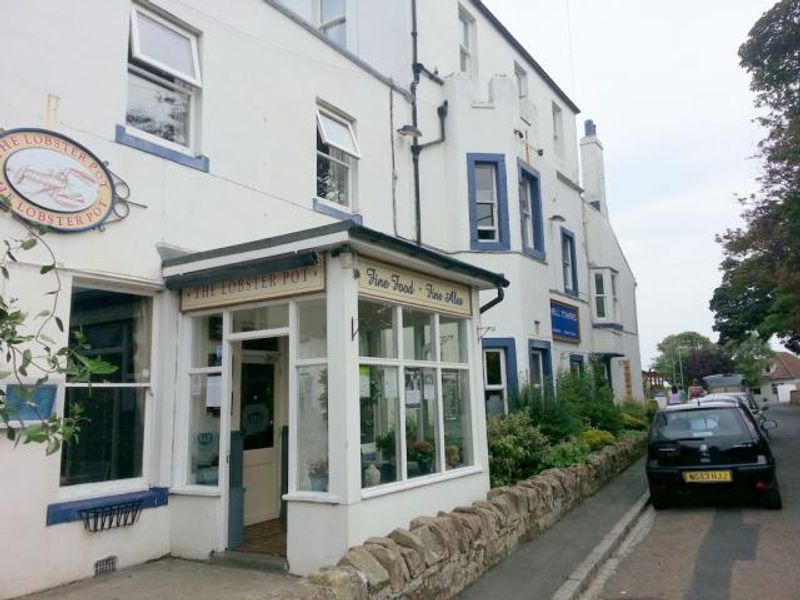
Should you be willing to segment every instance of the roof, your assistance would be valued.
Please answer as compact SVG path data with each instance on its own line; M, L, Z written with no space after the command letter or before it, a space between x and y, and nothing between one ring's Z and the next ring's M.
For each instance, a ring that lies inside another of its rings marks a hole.
M313 263L316 259L312 250L323 248L331 242L341 246L344 241L351 240L371 249L377 248L404 255L453 274L487 283L494 287L509 287L509 282L503 275L467 263L399 238L376 231L350 221L343 221L262 239L204 251L166 258L161 262L165 280L169 288L185 287L196 284L194 280L199 278L204 282L229 278L231 270L243 267L249 271L262 273L273 271L273 263L280 264L282 268L291 268L284 265ZM236 255L247 255L246 259L239 260Z
M778 352L774 354L773 363L773 367L766 377L770 380L800 379L800 358L793 354L788 352Z
M579 108L555 82L544 69L530 54L525 48L490 10L481 0L472 0L472 3L481 13L509 43L510 45L514 47L536 72L568 107L577 114L581 112Z

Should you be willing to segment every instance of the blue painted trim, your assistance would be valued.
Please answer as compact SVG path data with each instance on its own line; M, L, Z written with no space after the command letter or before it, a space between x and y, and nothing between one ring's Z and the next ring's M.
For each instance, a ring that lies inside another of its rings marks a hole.
M579 293L578 271L577 264L577 255L575 237L574 233L568 229L562 226L561 231L562 239L566 238L568 240L571 252L571 262L572 278L574 286L573 288L567 288L565 283L564 290L566 294L574 297L578 297Z
M531 351L536 350L542 352L543 372L544 377L552 377L553 373L551 343L546 341L536 340L528 340L528 359L530 364L530 357Z
M125 127L121 125L116 125L115 140L116 142L171 161L192 168L205 172L209 172L210 163L208 157L204 156L192 157L154 142L149 141L128 133Z
M609 329L619 331L623 331L623 325L616 323L594 323L593 326L599 329Z
M336 218L343 221L349 220L361 225L363 224L363 219L362 215L353 213L344 209L338 209L314 197L313 202L313 210L322 214Z
M509 393L516 393L518 390L518 377L515 340L510 338L483 338L482 343L483 350L490 349L503 349L505 352L506 377Z
M531 208L533 219L533 237L532 244L527 245L524 243L525 237L525 233L522 234L522 245L523 253L530 257L543 262L546 261L546 253L545 248L541 193L541 178L539 172L520 159L518 157L517 161L520 178L524 178L528 180L529 189L533 191L532 204ZM522 204L523 200L520 197L520 221L521 229L524 230L524 222L522 216Z
M164 506L168 505L168 487L154 487L145 491L122 494L72 501L50 504L47 508L46 525L48 526L80 520L79 510L96 508L112 504L135 501L142 501L144 509Z
M507 181L505 155L501 154L467 153L468 194L470 227L470 246L472 250L481 251L510 251L509 217L508 212ZM479 164L491 164L495 166L498 210L497 218L499 240L495 242L489 241L480 241L478 237L476 201L475 166Z

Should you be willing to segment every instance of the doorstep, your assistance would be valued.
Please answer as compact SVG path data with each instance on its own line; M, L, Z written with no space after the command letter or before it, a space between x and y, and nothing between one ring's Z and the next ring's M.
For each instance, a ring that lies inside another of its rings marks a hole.
M245 569L284 574L288 573L288 562L284 557L260 553L234 550L234 551L215 552L211 554L209 561L211 564L241 569Z

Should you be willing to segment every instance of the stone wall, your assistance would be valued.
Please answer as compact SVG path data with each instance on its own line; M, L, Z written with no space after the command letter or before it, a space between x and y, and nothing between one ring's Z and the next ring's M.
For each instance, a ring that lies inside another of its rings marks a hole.
M590 455L586 463L562 469L550 469L514 485L491 489L486 500L432 517L418 517L411 522L409 530L396 529L384 537L368 538L364 544L350 549L335 567L327 567L305 578L317 591L314 597L340 600L443 599L452 597L514 551L519 544L532 539L559 520L563 515L643 455L646 443L644 434L623 438L615 444Z

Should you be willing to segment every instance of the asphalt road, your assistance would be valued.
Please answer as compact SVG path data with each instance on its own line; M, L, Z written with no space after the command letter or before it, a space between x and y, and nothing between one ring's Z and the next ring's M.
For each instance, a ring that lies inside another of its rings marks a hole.
M615 570L605 574L605 587L591 596L605 600L728 600L800 600L800 406L772 406L767 417L778 422L779 427L771 432L773 450L776 456L784 507L782 511L771 511L756 507L726 502L707 503L694 502L660 511L645 513L638 537L613 563Z

